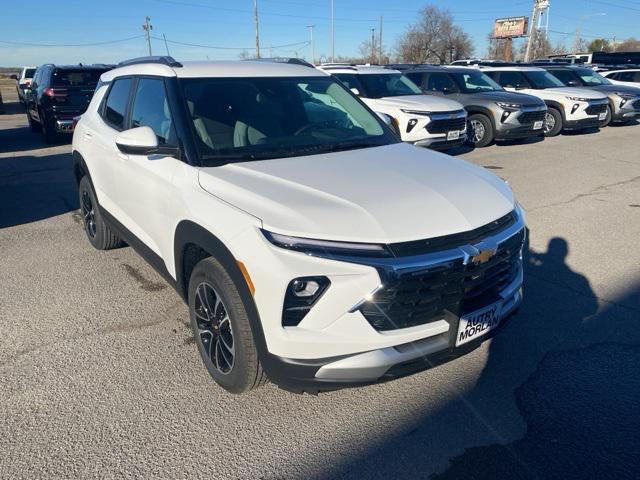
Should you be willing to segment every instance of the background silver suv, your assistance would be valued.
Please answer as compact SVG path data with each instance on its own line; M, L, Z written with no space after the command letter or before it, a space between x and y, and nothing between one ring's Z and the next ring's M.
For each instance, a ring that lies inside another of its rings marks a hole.
M462 103L469 115L468 142L477 147L484 147L496 140L522 139L543 134L543 124L547 107L541 99L530 95L508 92L481 71L472 67L422 66L417 66L402 72L428 94L442 95Z

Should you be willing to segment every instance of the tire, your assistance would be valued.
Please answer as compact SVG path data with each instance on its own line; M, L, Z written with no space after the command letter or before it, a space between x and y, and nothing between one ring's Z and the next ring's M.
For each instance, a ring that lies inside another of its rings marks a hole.
M563 120L561 112L555 108L549 107L546 114L545 118L544 129L544 137L553 137L558 135L562 131L563 127Z
M216 383L229 392L236 394L245 393L266 383L267 378L262 368L254 341L249 319L239 292L229 274L222 264L212 256L199 261L194 268L189 281L188 300L192 329L197 347L207 370Z
M612 110L610 105L607 105L606 115L607 113L606 119L599 123L599 128L603 128L607 126L611 123L612 119Z
M50 121L45 117L43 112L40 112L40 116L41 122L40 122L45 139L46 144L53 144L58 142L60 137L58 133L54 129Z
M489 118L482 114L474 114L468 117L468 138L467 143L472 146L479 148L485 147L492 143L494 136L493 126ZM476 136L476 130L478 133Z
M91 245L98 250L109 250L123 246L124 242L104 223L91 181L85 174L81 180L79 186L79 201L84 230Z
M31 132L37 133L41 132L41 125L32 118L27 108L27 118L28 122Z

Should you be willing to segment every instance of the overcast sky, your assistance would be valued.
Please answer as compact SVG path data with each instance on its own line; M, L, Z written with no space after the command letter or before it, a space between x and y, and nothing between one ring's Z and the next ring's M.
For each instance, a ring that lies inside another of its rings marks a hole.
M236 59L243 48L254 51L254 36L252 10L253 0L69 0L57 1L29 0L27 9L24 2L6 0L1 8L0 21L0 67L47 63L109 63L147 54L147 49L141 26L146 14L151 17L154 39L152 44L153 54L166 54L165 46L161 38L165 33L171 54L178 59ZM262 55L268 55L270 45L272 56L310 56L308 25L314 25L316 57L329 53L329 0L259 0ZM640 1L621 0L551 0L550 25L552 41L573 45L575 29L584 15L583 35L587 41L600 35L605 38L639 36ZM336 55L355 55L361 42L371 37L371 28L378 28L380 15L384 16L383 33L385 47L393 47L397 39L411 22L415 21L417 10L430 2L410 0L335 0L335 23ZM486 39L495 18L511 16L530 16L533 0L491 0L477 1L449 0L445 2L431 2L449 9L457 21L474 39L477 56L486 53ZM189 46L171 42L196 44L202 46ZM117 42L98 45L86 45L113 41Z

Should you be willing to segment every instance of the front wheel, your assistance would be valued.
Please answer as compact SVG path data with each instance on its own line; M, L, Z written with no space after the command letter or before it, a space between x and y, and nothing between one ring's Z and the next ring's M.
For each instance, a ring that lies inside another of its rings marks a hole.
M189 282L188 299L191 322L194 338L203 361L211 377L225 390L237 394L246 392L267 382L267 378L262 369L253 337L248 314L235 284L224 266L212 256L199 261L194 268Z
M562 116L561 112L554 108L548 108L548 109L545 115L544 127L544 137L550 137L557 136L563 128L563 123Z
M610 105L607 105L606 110L606 116L605 118L599 125L600 128L603 128L607 126L611 123L612 119L612 110Z
M481 148L489 145L493 141L494 137L493 127L489 118L482 114L474 114L469 117L468 122L468 135L467 143L475 147Z

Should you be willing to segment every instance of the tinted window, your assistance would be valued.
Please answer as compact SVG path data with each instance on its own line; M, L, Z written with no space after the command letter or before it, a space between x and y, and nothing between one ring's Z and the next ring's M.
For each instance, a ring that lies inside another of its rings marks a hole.
M413 82L418 86L422 86L422 73L415 72L413 73L406 73L405 75Z
M34 72L35 74L35 70L34 68L30 68L25 70L24 78L28 79L33 78Z
M452 73L451 75L454 80L463 93L470 94L484 92L503 91L502 87L491 78L482 72L476 71L469 71L471 72L459 73Z
M366 97L371 98L393 97L400 96L422 94L421 89L405 76L401 74L385 74L365 74L357 76L359 80L364 87L366 92Z
M342 82L347 88L352 89L356 89L360 95L365 95L365 91L363 86L358 79L357 75L353 74L335 74L334 76Z
M502 86L506 88L530 88L529 84L522 74L519 72L508 72L504 71L500 72L499 79L498 83Z
M174 137L172 120L168 104L163 80L159 79L147 79L143 78L138 81L131 117L131 127L148 126L154 131L160 144L170 143L174 143Z
M614 75L613 78L617 80L627 82L631 82L635 81L634 76L634 72L621 72L619 73Z
M574 85L584 85L580 78L571 71L567 70L549 70L550 73L561 81L565 85L569 87L572 81Z
M94 88L97 83L101 74L108 70L104 69L56 69L52 76L52 86L61 87L86 86Z
M593 70L586 68L583 68L575 70L585 84L589 86L609 85L611 82L601 75Z
M105 105L104 116L105 120L116 129L123 129L124 127L125 114L132 82L132 79L128 78L126 79L115 80L108 94L108 97Z
M460 91L450 76L446 73L430 73L428 78L427 83L425 90L429 91L451 93L456 93Z

